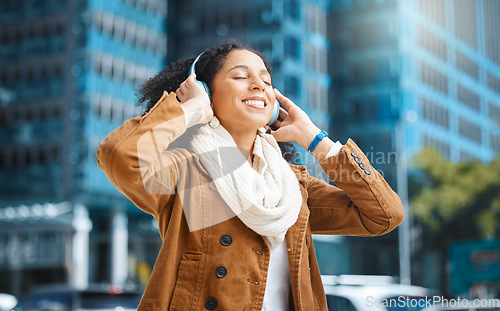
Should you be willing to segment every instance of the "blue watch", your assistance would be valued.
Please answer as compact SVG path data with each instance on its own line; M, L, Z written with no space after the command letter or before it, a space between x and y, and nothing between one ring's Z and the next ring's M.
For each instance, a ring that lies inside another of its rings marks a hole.
M313 140L309 146L307 150L312 153L313 151L322 139L328 135L327 131L321 130L321 132L317 135L316 136Z

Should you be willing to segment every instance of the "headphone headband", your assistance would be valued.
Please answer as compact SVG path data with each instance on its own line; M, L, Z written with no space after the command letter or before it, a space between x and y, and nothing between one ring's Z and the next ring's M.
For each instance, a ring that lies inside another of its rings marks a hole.
M199 59L204 53L203 51L201 54L199 54L193 62L189 70L189 75L192 75L190 74L195 73L195 66Z
M204 89L207 93L211 101L211 94L207 84L205 82L201 81L200 81L195 78L194 81L203 87ZM189 70L189 75L192 75L190 74L195 73L195 66L202 54L203 56L204 52L200 53L193 62Z

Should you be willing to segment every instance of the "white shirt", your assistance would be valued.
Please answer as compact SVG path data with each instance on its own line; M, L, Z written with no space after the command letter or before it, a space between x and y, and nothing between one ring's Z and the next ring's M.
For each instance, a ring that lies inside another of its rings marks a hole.
M284 241L270 249L270 258L265 292L262 311L289 311L290 279L288 257L286 243L286 239ZM328 152L326 158L337 154L343 146L338 140Z
M286 241L285 240L271 248L270 253L270 258L267 279L262 311L274 311L289 310L290 277Z

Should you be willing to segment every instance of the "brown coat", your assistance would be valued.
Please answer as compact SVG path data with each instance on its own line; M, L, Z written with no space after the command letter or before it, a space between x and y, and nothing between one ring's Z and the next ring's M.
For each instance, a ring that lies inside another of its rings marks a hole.
M138 310L261 310L265 291L270 252L268 241L244 225L237 216L214 225L190 232L179 194L175 189L175 184L184 168L191 173L183 182L204 184L203 179L210 175L188 151L178 148L173 151L161 151L187 130L184 115L174 93L165 94L147 115L128 120L105 139L97 153L98 163L113 184L139 208L155 217L159 224L159 230L163 243ZM366 157L353 141L349 140L337 155L319 161L321 166L338 187L333 186L309 175L305 166L290 165L299 180L303 201L298 219L286 234L293 303L296 310L327 310L326 301L319 270L310 234L330 234L364 236L374 236L388 233L400 224L404 216L401 201L378 172L373 169ZM201 205L195 211L211 218L209 210L222 203L212 182L206 182L208 188L200 187L200 192L191 206ZM138 160L138 145L144 135L151 137L159 145Z

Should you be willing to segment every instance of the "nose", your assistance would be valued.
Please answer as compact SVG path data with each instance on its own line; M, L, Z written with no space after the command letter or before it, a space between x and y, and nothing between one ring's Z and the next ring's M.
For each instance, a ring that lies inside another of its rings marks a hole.
M263 80L259 77L255 77L251 78L250 88L253 90L257 89L260 90L265 90L266 85Z

